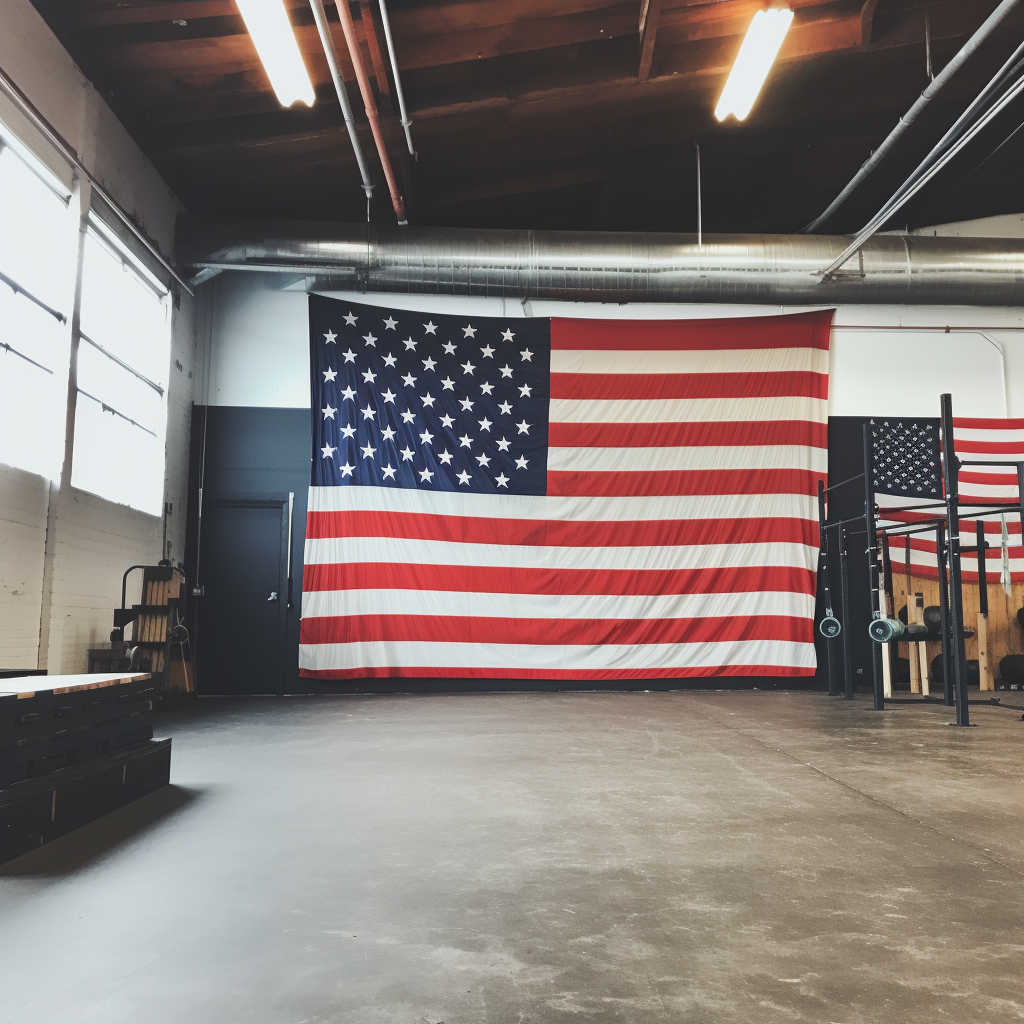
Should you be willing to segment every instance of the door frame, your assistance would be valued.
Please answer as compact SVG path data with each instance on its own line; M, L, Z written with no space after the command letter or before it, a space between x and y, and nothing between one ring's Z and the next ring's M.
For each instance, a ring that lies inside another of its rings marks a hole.
M287 652L287 558L291 541L288 529L288 495L279 493L234 496L211 497L202 502L200 509L200 524L203 512L208 509L221 508L277 508L280 514L280 540L278 552L277 649L274 668L275 694L283 697L286 671L285 663ZM201 610L196 619L201 631ZM201 574L203 566L198 567ZM198 675L201 683L201 671ZM200 549L200 564L202 554Z

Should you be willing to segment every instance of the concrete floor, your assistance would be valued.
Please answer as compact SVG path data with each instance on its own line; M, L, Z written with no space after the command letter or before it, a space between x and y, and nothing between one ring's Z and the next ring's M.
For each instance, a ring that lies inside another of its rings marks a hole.
M950 729L950 710L927 705L873 714L864 696L852 705L817 693L693 692L206 700L158 721L174 739L173 786L0 868L0 1020L28 1024L234 1024L495 1024L537 1022L837 1022L995 1022L1024 1020L1024 727L1020 712L972 707L978 729Z

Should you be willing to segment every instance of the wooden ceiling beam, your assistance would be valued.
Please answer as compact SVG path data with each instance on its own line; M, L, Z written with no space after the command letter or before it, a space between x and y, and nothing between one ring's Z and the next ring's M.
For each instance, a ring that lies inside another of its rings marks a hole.
M639 23L640 46L638 79L645 82L649 77L653 58L654 48L664 0L641 0L641 7Z

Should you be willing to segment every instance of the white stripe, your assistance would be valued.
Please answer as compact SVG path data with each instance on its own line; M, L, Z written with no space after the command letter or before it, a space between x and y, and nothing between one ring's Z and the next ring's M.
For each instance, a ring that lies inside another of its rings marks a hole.
M535 645L386 641L334 644L300 645L300 668L314 670L335 670L403 666L433 668L479 668L553 670L685 668L728 666L765 666L815 668L814 645L789 641L761 640L667 644L629 645Z
M476 566L549 570L645 570L712 569L734 567L790 566L802 568L814 568L818 548L802 544L781 542L772 543L691 545L686 546L576 547L457 543L428 540L368 537L309 539L305 545L305 565L371 562L451 566ZM500 590L500 577L496 576L496 586Z
M788 420L823 422L826 416L827 400L793 395L788 397L632 400L588 400L550 399L550 422L609 423L702 422L758 422Z
M643 472L682 470L693 471L783 469L811 470L825 475L827 471L827 451L802 445L764 445L766 446L595 448L552 447L549 451L548 471L570 471L581 472L622 471Z
M555 497L541 496L465 494L372 486L315 486L309 488L308 509L312 512L352 511L377 511L459 517L568 522L605 522L711 519L715 518L746 519L800 518L817 521L817 498L812 495L725 495L626 497Z
M559 373L636 375L643 374L742 373L746 374L768 372L806 371L824 374L828 372L829 352L825 350L808 348L723 350L643 350L639 339L640 350L579 350L553 349L551 353L551 373Z
M970 442L981 442L1012 443L1019 444L1021 452L1024 453L1024 428L1001 428L997 426L990 428L967 428L954 425L954 448L959 441ZM1003 458L1003 455L993 455L992 458ZM995 420L994 425L1004 421Z
M815 596L785 592L768 592L662 595L556 595L473 593L421 590L364 590L309 591L302 595L302 618L364 615L443 616L464 617L560 619L660 619L766 615L810 618L814 616Z

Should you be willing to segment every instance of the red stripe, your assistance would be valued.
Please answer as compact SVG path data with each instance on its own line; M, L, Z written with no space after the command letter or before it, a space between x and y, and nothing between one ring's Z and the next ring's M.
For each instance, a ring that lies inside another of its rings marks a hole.
M553 349L596 350L716 350L798 348L828 349L834 309L806 313L759 317L700 320L650 320L624 321L551 318L551 343Z
M636 400L785 397L796 396L826 399L828 391L828 375L806 371L781 371L754 373L620 374L551 373L551 397L555 399Z
M721 422L595 423L551 422L549 426L549 446L554 447L610 447L753 446L800 445L827 450L827 424L800 420L781 420L757 422Z
M954 417L953 421L955 438L956 428L1004 430L1015 429L1024 429L1024 419L970 418Z
M958 455L984 454L1009 455L1013 457L1011 461L1024 461L1024 445L1020 440L1003 442L997 441L984 441L964 440L955 437L955 450Z
M974 469L962 470L959 475L960 484L981 484L993 486L1005 486L1016 487L1017 483L1016 473L1006 473L1004 467L993 467L989 472L982 469ZM961 492L961 499L966 499L966 495Z
M638 595L724 593L782 592L816 594L816 576L812 570L781 566L736 567L720 569L658 570L535 569L388 563L384 562L307 564L304 568L303 590L308 592L348 589L396 589L515 594L568 595L573 594Z
M796 517L630 521L572 521L505 519L382 511L308 512L306 539L373 537L429 540L458 543L574 547L624 547L773 542L817 545L817 523Z
M547 492L551 496L683 496L706 495L793 494L813 495L817 493L817 482L823 475L808 470L788 469L766 470L684 470L641 472L582 472L549 470Z
M613 645L675 644L739 641L774 640L808 643L813 642L812 619L782 616L634 619L579 619L404 615L354 615L301 618L300 644L334 644L358 642L421 642L584 646Z
M333 680L373 678L447 678L567 680L606 679L677 679L694 678L767 677L809 677L815 675L816 670L812 668L766 665L728 665L675 668L574 670L546 669L488 668L418 666L397 666L318 670L300 669L300 677Z

